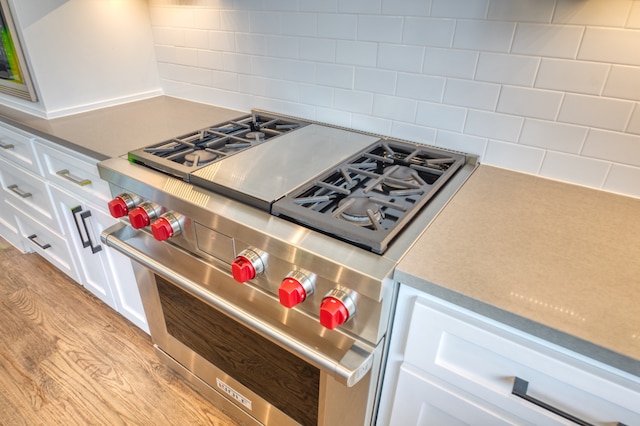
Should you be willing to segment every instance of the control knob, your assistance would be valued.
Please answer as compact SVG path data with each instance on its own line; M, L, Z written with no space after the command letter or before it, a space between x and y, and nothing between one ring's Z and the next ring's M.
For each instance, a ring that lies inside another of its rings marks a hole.
M155 203L149 202L143 202L132 210L130 211L128 215L131 226L136 229L140 229L146 227L153 221L159 217L161 211L161 207Z
M329 329L334 329L348 321L355 314L356 306L352 296L346 292L339 289L335 288L326 294L321 303L320 310L320 323L325 327Z
M241 251L232 263L231 265L232 275L235 280L240 283L243 283L255 278L255 277L263 272L265 268L266 258L266 253L254 248L248 248Z
M178 235L182 230L182 223L184 220L182 215L174 212L166 212L159 217L158 219L151 223L151 231L155 239L159 241L163 241Z
M113 217L117 219L126 216L134 208L141 202L141 198L136 195L128 193L121 193L112 200L108 202L108 206L110 213Z
M314 285L313 278L307 273L300 270L296 270L288 273L284 280L281 283L278 292L280 303L287 308L291 308L305 300L310 295L314 292Z

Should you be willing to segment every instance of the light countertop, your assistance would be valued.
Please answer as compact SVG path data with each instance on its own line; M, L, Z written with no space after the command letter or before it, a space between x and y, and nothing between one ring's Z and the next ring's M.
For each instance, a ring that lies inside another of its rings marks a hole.
M130 150L140 148L225 121L249 113L202 104L165 96L161 96L72 115L49 120L37 117L0 105L0 120L6 123L74 150L97 160L101 160L126 154Z
M396 279L467 308L640 377L640 200L497 168L481 165L429 226L397 268Z

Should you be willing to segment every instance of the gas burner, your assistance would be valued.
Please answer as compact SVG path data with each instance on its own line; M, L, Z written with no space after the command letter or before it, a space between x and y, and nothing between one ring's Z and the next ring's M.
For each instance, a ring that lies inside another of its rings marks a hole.
M382 187L388 189L389 191L403 189L410 187L420 186L424 184L419 177L418 172L407 166L400 165L390 168L388 173L384 173L386 178L383 182Z
M342 219L360 226L372 226L380 222L383 216L379 205L372 201L366 197L347 197L339 201L337 211Z
M264 139L265 137L265 133L258 131L253 131L246 133L245 138L250 139L254 139L260 141Z
M205 165L218 158L219 156L218 154L205 150L197 150L184 156L184 165L191 167Z

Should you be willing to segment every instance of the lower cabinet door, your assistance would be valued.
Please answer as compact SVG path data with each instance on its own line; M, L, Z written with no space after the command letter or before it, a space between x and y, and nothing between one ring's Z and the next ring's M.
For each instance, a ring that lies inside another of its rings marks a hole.
M400 368L396 390L392 405L390 426L431 426L436 425L459 426L467 425L482 426L494 426L518 424L523 425L532 424L521 420L509 419L481 403L478 403L466 398L444 384L438 384L433 378L429 378L426 374L410 364L403 363Z

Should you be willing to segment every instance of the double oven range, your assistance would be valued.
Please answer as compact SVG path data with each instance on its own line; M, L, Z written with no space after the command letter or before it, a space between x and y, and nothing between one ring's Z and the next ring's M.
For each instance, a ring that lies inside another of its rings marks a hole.
M305 425L374 424L385 351L395 300L392 272L405 252L476 167L476 157L261 111L255 112L102 162L98 165L101 177L109 182L114 198L108 205L113 216L122 220L102 233L102 242L132 258L153 341L160 357L211 398L213 402L241 424Z

